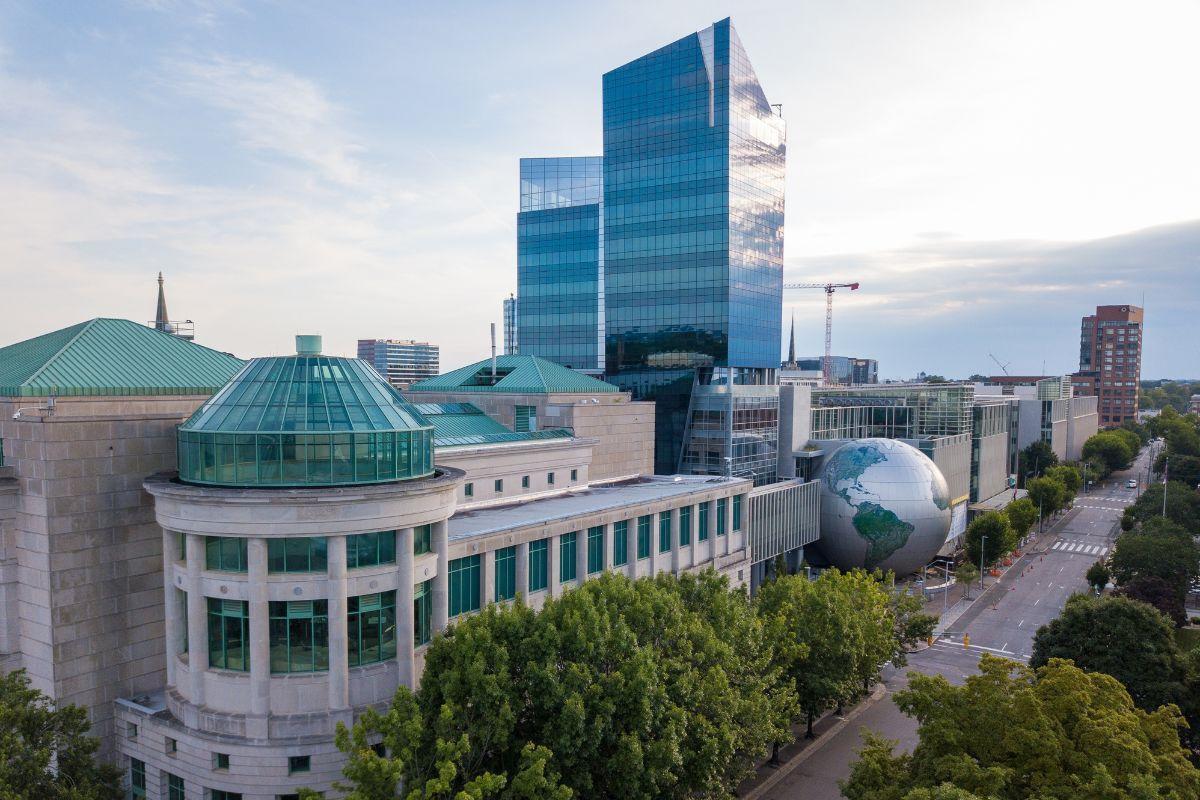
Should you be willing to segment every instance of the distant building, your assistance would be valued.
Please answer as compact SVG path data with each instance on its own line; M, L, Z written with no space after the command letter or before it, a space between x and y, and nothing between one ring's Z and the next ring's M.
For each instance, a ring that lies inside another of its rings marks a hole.
M1193 394L1190 398L1188 406L1188 412L1194 414L1200 414L1200 394Z
M163 272L159 272L157 280L158 284L158 293L155 320L149 325L156 330L190 341L194 340L194 325L192 320L181 321L171 321L168 314L165 297Z
M1081 459L1083 443L1098 430L1097 398L1076 393L1077 385L1073 376L1003 376L1003 378L989 378L988 383L975 383L975 397L980 398L1011 398L1017 406L1017 419L1015 444L1017 451L1038 440L1048 443L1060 460L1077 461Z
M515 295L511 295L503 301L503 351L505 355L514 355L518 354L517 313L518 302Z
M1077 395L1098 397L1099 422L1104 427L1115 427L1129 419L1136 419L1140 392L1140 375L1143 335L1144 309L1130 305L1097 306L1095 314L1082 317L1079 370L1073 377Z
M358 358L368 362L395 387L403 390L415 382L438 375L440 366L439 347L430 343L411 340L374 339L359 339L358 344Z
M831 356L831 382L836 385L861 385L878 383L878 362L873 359L841 356ZM800 357L795 360L795 369L802 373L812 373L823 374L824 356L815 356L811 357Z

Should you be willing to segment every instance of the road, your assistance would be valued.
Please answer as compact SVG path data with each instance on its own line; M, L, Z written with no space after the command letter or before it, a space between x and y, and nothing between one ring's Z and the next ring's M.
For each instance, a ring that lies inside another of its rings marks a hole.
M927 649L911 655L905 670L885 670L884 681L890 694L907 687L907 670L940 675L957 684L975 672L982 653L989 653L1023 661L1028 660L1037 628L1057 617L1070 595L1088 589L1084 575L1089 567L1109 553L1123 509L1135 500L1137 491L1123 487L1128 477L1145 476L1149 453L1144 449L1130 472L1115 474L1107 483L1076 499L1074 509L1050 528L1007 574L947 629L947 637ZM766 795L771 800L835 800L841 796L837 780L846 778L860 744L860 729L869 728L899 742L902 749L909 750L917 743L916 722L902 714L889 697L878 702L827 741ZM969 634L969 647L962 646L963 634Z

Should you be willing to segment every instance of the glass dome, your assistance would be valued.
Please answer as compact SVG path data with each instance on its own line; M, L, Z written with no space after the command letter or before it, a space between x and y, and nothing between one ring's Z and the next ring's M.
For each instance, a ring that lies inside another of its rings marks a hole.
M238 487L299 487L381 483L429 476L433 471L433 426L418 413L369 365L360 359L320 356L319 337L297 337L299 355L253 359L178 429L178 466L180 479L188 483Z

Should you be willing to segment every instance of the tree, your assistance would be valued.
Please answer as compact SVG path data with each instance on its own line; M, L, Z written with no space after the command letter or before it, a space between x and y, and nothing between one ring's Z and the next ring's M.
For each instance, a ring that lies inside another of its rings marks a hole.
M1138 451L1130 447L1128 442L1125 438L1114 431L1103 431L1090 437L1084 444L1082 450L1082 457L1088 461L1096 460L1104 465L1106 471L1104 477L1114 471L1128 469Z
M970 561L965 561L956 567L955 578L956 582L964 587L964 599L969 599L970 589L973 584L978 580L980 576L978 568Z
M975 518L968 526L965 535L965 548L968 559L974 564L980 563L982 554L982 563L986 566L992 565L1000 558L1009 553L1016 547L1017 539L1006 515L995 511L988 511Z
M1083 479L1079 469L1071 465L1059 465L1046 470L1046 477L1053 480L1057 480L1064 488L1063 506L1069 506L1074 500L1082 486Z
M49 800L117 800L124 796L120 787L121 773L111 766L98 764L94 758L100 742L87 734L90 727L86 711L75 705L56 707L46 695L32 687L24 670L17 670L0 676L0 798L45 798Z
M1018 455L1018 485L1024 487L1029 478L1041 477L1048 468L1057 465L1059 459L1049 444L1039 439L1021 450Z
M1138 437L1139 445L1143 446L1149 443L1151 436L1149 429L1132 418L1128 418L1122 422L1120 427L1133 433Z
M1035 668L1042 667L1054 659L1069 659L1081 669L1108 674L1121 682L1139 708L1149 712L1167 703L1179 703L1184 693L1184 669L1174 638L1174 628L1170 620L1150 605L1123 597L1112 596L1100 598L1078 595L1069 599L1059 617L1037 630L1030 665Z
M1138 434L1124 427L1118 427L1111 430L1111 433L1121 438L1128 447L1131 454L1131 462L1137 455L1143 444L1141 439Z
M1171 479L1165 486L1167 497L1166 508L1167 518L1184 529L1195 534L1200 534L1200 495L1194 488ZM1125 510L1134 521L1141 523L1162 515L1164 484L1155 483L1146 487L1134 504Z
M1015 536L1018 541L1028 534L1038 519L1038 510L1035 504L1025 496L1009 503L1004 510Z
M930 638L938 622L938 617L924 612L925 604L921 596L900 590L892 590L892 613L894 621L893 650L890 660L895 667L903 667L907 662L907 653L920 642Z
M1043 518L1057 512L1064 504L1066 490L1062 483L1051 477L1034 478L1026 484L1029 498L1039 510Z
M1200 772L1190 762L1176 732L1182 721L1178 709L1169 706L1146 712L1134 707L1126 690L1111 676L1087 672L1058 658L1035 670L985 654L980 663L980 674L969 677L963 686L953 686L945 677L910 674L909 688L895 695L900 710L918 721L919 742L911 754L893 755L891 742L870 736L841 789L848 800L1066 800L1141 800L1152 797L1179 800L1200 796Z
M1107 585L1111 576L1110 572L1106 565L1101 561L1096 561L1088 570L1085 576L1089 586L1093 587L1097 592L1102 591Z
M1175 626L1181 627L1187 623L1184 601L1175 587L1162 578L1155 576L1136 577L1121 587L1115 594L1148 604L1172 620Z
M1200 573L1200 550L1190 535L1177 533L1129 532L1118 537L1111 558L1112 572L1117 584L1121 586L1127 585L1137 578L1159 577L1173 587L1182 603L1189 585ZM1151 525L1151 531L1155 530L1156 526Z
M1171 481L1175 481L1193 489L1200 485L1200 457L1194 456L1171 454L1169 464L1168 476ZM1155 459L1154 471L1161 475L1167 467L1167 453L1163 452Z

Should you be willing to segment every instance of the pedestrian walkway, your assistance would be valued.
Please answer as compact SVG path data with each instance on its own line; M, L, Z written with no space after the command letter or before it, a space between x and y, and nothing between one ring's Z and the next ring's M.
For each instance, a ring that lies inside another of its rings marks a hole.
M1077 541L1060 540L1051 547L1052 551L1066 552L1102 556L1108 553L1109 547L1100 545L1092 545L1085 542Z

